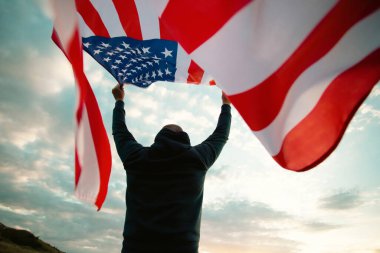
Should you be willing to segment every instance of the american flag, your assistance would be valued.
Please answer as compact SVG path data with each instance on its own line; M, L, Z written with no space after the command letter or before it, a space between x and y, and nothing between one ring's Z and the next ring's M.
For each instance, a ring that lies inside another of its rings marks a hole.
M178 43L172 41L156 39L143 41L126 37L104 38L97 36L82 39L84 49L106 69L110 72L119 83L131 83L141 87L147 87L155 81L169 81L173 82L175 78L177 53Z
M236 0L232 1L216 0L203 1L197 0L157 0L151 1L123 0L54 0L56 13L54 39L72 63L80 93L77 114L76 191L78 196L97 203L99 208L105 197L110 169L110 152L100 154L100 150L108 149L104 126L93 122L102 122L95 98L83 72L82 47L103 66L121 83L127 82L142 87L148 87L152 82L160 80L201 84L217 84L228 96L250 128L277 162L285 168L295 171L305 171L322 162L337 146L347 126L357 109L380 78L380 1L376 0L277 0ZM90 148L82 150L83 145Z

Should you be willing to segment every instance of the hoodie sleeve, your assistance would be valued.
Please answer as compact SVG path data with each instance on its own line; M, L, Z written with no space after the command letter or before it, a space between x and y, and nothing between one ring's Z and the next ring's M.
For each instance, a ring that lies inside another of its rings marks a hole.
M143 148L141 144L138 143L128 129L125 122L125 118L124 101L116 101L114 110L113 111L112 132L116 147L118 153L123 163L134 153L139 150Z
M212 135L211 135L204 141L200 144L194 147L198 152L201 156L202 161L208 169L215 162L222 150L228 139L229 134L230 130L231 120L231 105L224 104L221 108L221 112L219 117L217 126Z

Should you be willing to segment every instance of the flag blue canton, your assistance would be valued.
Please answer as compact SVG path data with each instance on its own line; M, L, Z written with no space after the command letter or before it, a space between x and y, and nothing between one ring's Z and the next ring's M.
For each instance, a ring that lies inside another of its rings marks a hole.
M120 83L129 83L141 87L147 87L152 83L156 81L174 81L175 77L178 44L173 41L155 39L142 41L126 37L121 37L107 38L96 36L86 38L82 38L83 48L87 52L109 72Z

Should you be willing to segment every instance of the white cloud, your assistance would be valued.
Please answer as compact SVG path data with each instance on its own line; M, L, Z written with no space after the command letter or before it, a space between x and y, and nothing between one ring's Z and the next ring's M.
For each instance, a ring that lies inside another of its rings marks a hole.
M54 17L53 14L53 10L52 10L50 2L48 2L44 0L34 0L39 6L41 9L43 14L47 17L51 19L55 18Z
M361 205L363 202L360 195L357 191L353 190L349 191L342 191L336 192L328 196L324 197L320 200L321 204L320 203L321 208L332 210L345 210L355 208Z
M361 106L352 121L351 121L347 131L349 133L357 131L362 131L366 129L368 125L373 124L371 123L380 124L380 109L376 108L374 104L369 103L371 102L366 102L361 105ZM376 89L372 94L373 97L376 97ZM376 87L378 91L380 88Z
M378 109L374 108L374 106L366 104L363 104L360 109L360 113L361 113L367 116L377 120L380 120L380 109ZM379 122L380 124L380 121Z
M30 85L41 95L49 96L59 94L65 87L73 87L74 83L74 79L72 69L70 64L66 58L63 54L53 54L49 56L45 56L35 49L29 48L28 52L29 52L25 59L25 70L21 69L20 71L24 71L26 77L25 79L26 85Z
M32 215L37 213L37 211L32 209L25 209L21 207L12 206L7 206L0 203L0 210L6 211L21 215Z
M376 97L380 96L380 82L378 82L376 86L374 88L370 94L370 97Z
M42 131L43 133L45 129L41 127L31 127L33 128L28 128L24 129L21 131L15 131L10 133L10 136L5 137L10 140L12 144L20 148L24 148L25 146L26 145L37 140L41 134ZM2 142L6 141L3 138Z
M142 114L141 110L138 109L134 107L129 109L128 110L128 117L135 118L139 118Z
M145 124L152 125L157 125L157 116L155 114L151 114L149 115L145 117L144 117L143 121Z
M190 134L194 133L195 134L200 134L204 133L206 129L214 127L211 120L203 115L196 115L193 113L189 111L185 110L180 110L169 113L163 120L163 125L170 124L177 124L181 126L184 130ZM218 119L213 119L215 125L216 127L216 120Z

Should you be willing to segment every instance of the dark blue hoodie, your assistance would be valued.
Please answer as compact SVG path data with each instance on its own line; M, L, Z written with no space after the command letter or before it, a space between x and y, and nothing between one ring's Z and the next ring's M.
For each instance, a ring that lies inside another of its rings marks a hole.
M113 134L117 150L126 170L127 178L126 204L127 209L123 235L124 239L122 252L132 253L141 252L163 252L194 253L198 252L204 180L207 170L216 160L228 138L231 120L230 105L223 105L217 126L213 134L200 144L195 146L191 146L189 136L185 131L177 133L165 128L158 133L153 144L149 147L144 147L137 142L126 127L124 105L123 101L117 101L113 113Z

